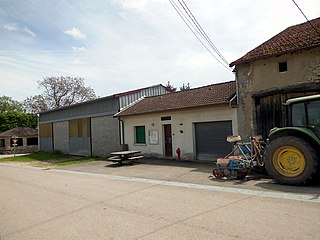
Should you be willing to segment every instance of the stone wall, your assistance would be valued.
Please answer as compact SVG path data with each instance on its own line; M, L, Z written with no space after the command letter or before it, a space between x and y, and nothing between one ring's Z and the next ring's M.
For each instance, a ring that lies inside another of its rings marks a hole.
M257 134L255 111L256 113L255 102L252 96L253 95L258 92L268 91L274 89L276 91L284 88L290 86L308 83L320 83L320 46L309 50L286 54L265 59L258 60L251 63L241 64L236 66L236 79L238 91L238 112L239 134L244 138ZM279 72L278 64L281 62L287 62L287 71L283 72Z

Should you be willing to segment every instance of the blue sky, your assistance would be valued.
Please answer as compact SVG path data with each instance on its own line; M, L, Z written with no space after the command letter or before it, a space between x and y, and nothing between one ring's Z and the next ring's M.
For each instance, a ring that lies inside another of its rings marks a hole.
M41 93L36 82L50 76L71 76L84 78L86 86L91 86L98 96L107 96L116 93L161 83L165 85L169 80L176 88L188 82L193 87L232 80L235 80L232 72L225 68L209 54L193 35L177 14L168 0L71 0L67 1L31 0L0 0L0 95L7 95L16 100L21 101L32 95ZM258 0L254 1L244 0L233 1L229 0L184 0L187 4L205 31L229 63L235 60L289 26L305 22L304 18L291 0ZM318 0L295 0L310 20L320 16L320 4Z

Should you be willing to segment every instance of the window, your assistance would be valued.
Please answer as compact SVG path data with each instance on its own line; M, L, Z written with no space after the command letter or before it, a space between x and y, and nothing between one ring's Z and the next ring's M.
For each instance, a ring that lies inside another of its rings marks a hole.
M39 134L41 138L48 138L52 137L52 123L46 123L44 124L39 124Z
M27 146L39 145L38 144L38 138L36 137L34 138L27 138Z
M314 101L307 103L308 117L308 125L311 126L315 126L320 127L320 110L319 105L320 107L320 100L316 100L318 101Z
M88 118L83 118L85 119L80 119L70 120L69 123L69 133L70 137L73 137L86 138L90 137L90 119Z
M145 130L145 126L136 126L135 129L135 143L140 144L146 144Z
M286 72L287 70L287 62L279 62L279 72Z
M171 120L171 116L163 116L165 117L161 117L161 121L166 121Z
M16 144L17 144L16 147L23 146L23 138L15 138L17 139ZM10 140L10 146L13 147L14 145L13 146L14 143L12 137Z
M292 107L292 125L295 126L302 126L300 127L306 126L306 116L304 103L300 103L296 104L293 104Z

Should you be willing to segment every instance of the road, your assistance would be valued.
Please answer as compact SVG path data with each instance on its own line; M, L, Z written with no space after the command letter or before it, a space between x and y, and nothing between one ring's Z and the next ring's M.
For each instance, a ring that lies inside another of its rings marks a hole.
M209 186L121 176L106 174L88 173L54 169L50 169L0 164L0 240L24 239L142 239L291 239L320 239L320 195L301 194L289 195L283 194L278 196L269 192L247 191L235 188L230 189L217 186Z

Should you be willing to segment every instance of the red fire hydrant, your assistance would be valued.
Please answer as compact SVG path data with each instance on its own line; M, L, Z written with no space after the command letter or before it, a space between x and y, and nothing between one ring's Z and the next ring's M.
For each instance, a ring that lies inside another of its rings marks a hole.
M181 153L181 149L178 147L176 150L176 152L178 156L178 160L180 161L181 159L180 155Z

